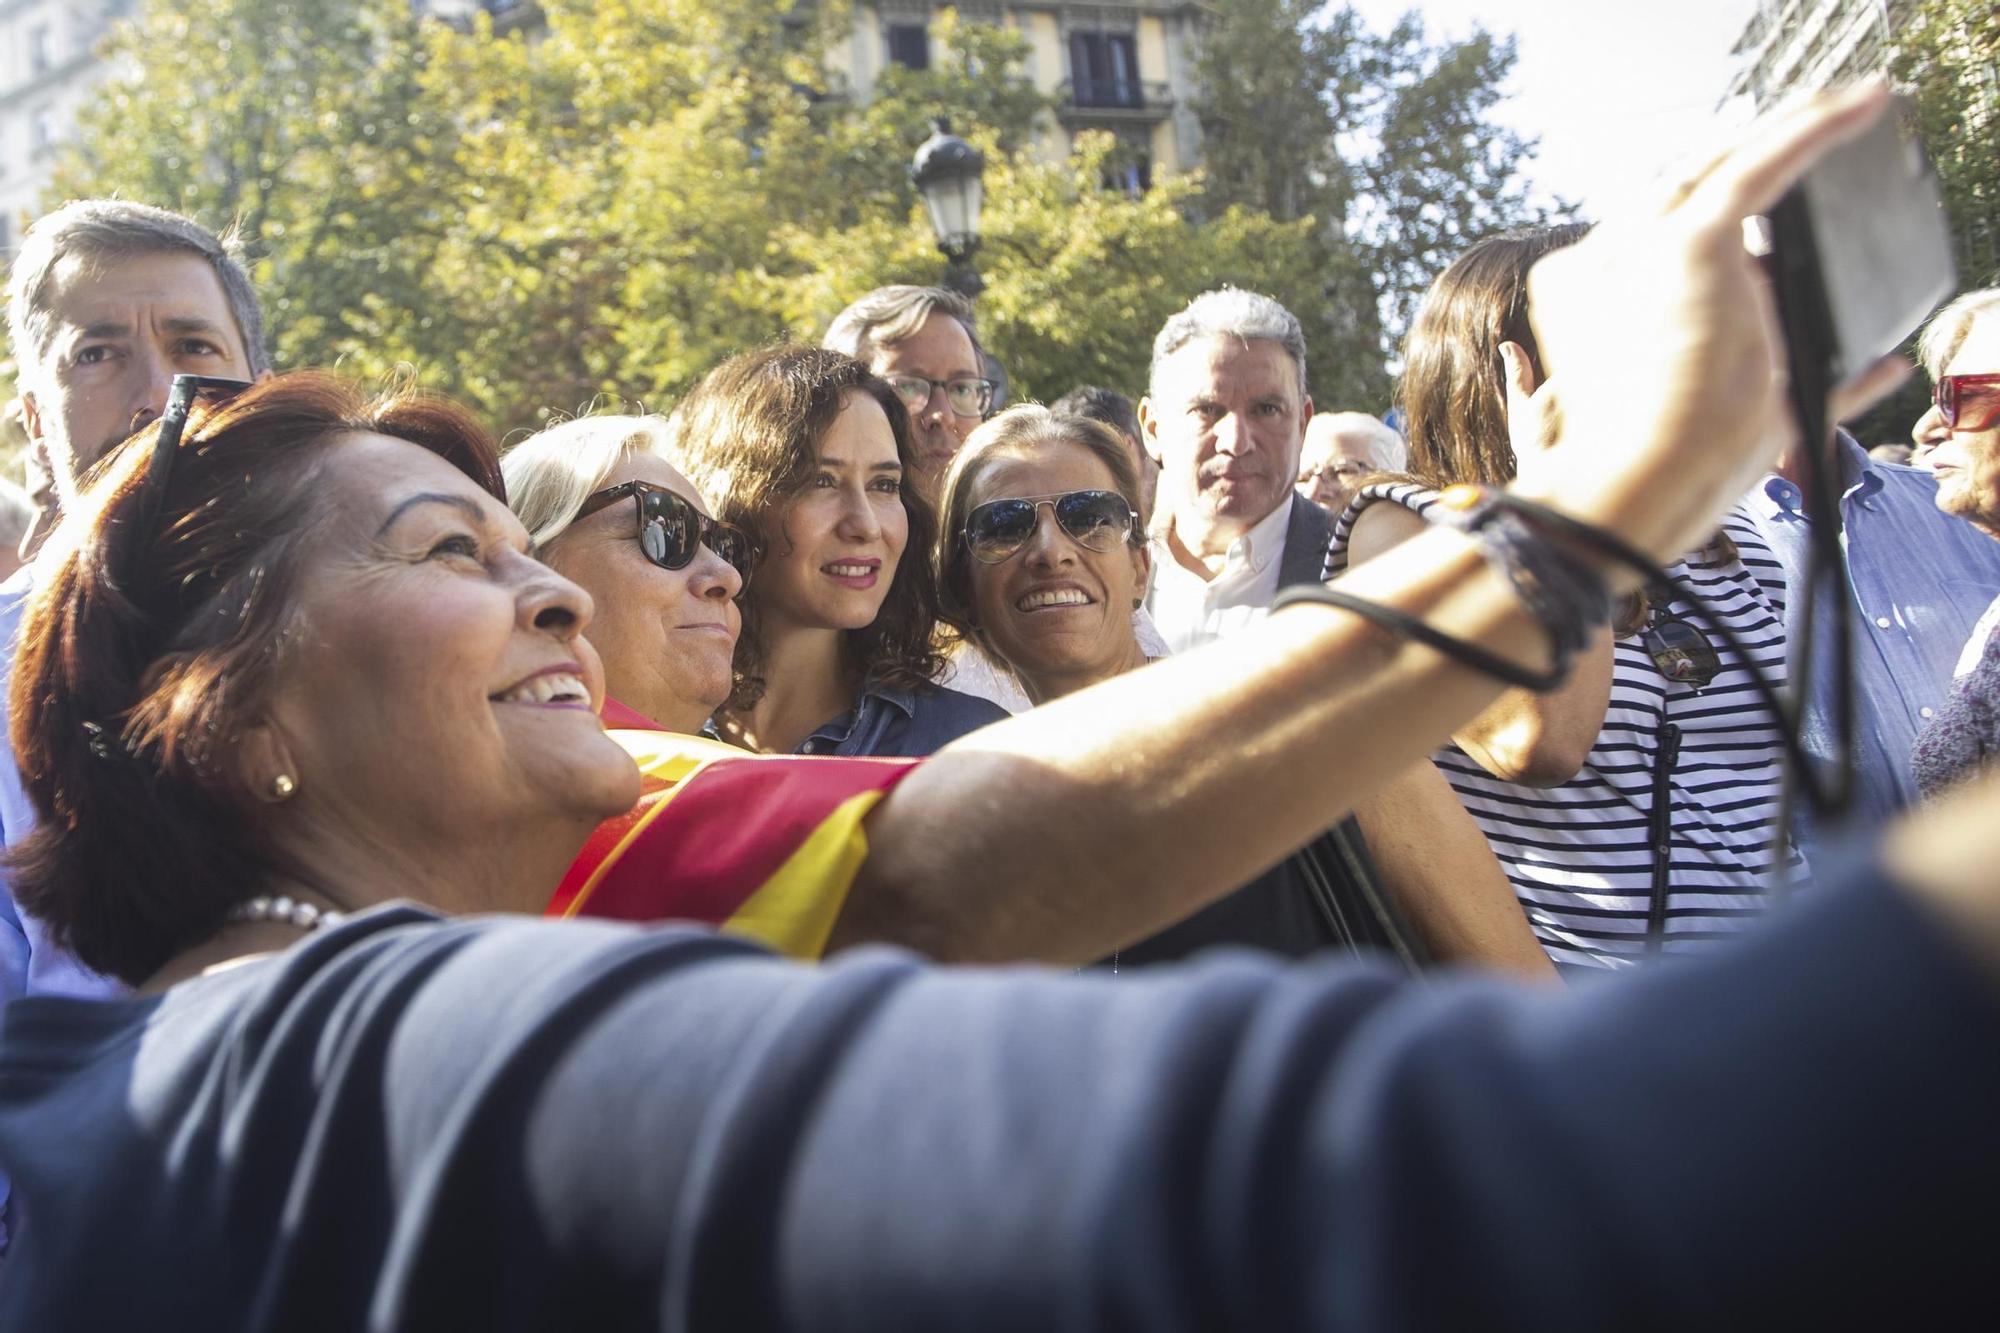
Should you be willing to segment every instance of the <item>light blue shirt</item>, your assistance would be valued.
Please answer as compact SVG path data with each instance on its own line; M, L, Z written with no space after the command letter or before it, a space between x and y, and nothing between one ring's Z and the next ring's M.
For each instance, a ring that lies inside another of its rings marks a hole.
M1909 755L1915 739L1948 694L1954 665L1972 629L2000 590L2000 543L1936 509L1936 479L1921 469L1874 462L1844 433L1838 443L1843 472L1842 546L1853 591L1856 711L1854 824L1871 827L1916 800ZM1810 564L1810 529L1799 487L1772 475L1748 497L1746 506L1784 570L1788 637L1795 655L1801 651L1806 572ZM1822 597L1821 624L1803 702L1802 739L1806 752L1825 763L1835 760L1833 630L1830 608ZM1801 821L1801 840L1812 833Z
M55 994L86 998L105 998L125 994L125 986L91 971L48 940L42 924L16 909L10 886L0 887L0 1003L28 994ZM33 587L31 564L0 585L0 641L6 648L0 655L0 841L10 847L25 837L35 824L35 812L24 791L11 748L11 728L4 724L5 704L13 670L15 639L26 600Z

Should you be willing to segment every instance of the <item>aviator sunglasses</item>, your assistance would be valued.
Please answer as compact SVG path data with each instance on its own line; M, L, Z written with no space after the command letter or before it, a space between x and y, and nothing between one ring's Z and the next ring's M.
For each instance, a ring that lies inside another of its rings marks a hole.
M1641 643L1657 668L1668 681L1699 691L1710 685L1722 669L1718 652L1707 636L1694 624L1656 609L1642 634Z
M577 513L580 520L630 495L636 501L638 521L637 538L646 560L663 569L677 571L689 567L699 547L704 545L738 571L744 588L748 587L756 555L755 544L747 533L736 526L705 517L691 502L674 491L643 481L627 481L592 494Z
M1934 402L1944 425L1951 430L1978 431L1989 429L2000 422L2000 374L1944 375L1937 380L1934 391Z
M1047 496L1000 499L976 506L968 515L962 536L971 555L982 563L997 564L1011 557L1029 541L1036 529L1040 507L1049 506L1061 530L1081 546L1096 552L1108 552L1123 542L1139 540L1136 516L1124 498L1116 492L1092 489Z

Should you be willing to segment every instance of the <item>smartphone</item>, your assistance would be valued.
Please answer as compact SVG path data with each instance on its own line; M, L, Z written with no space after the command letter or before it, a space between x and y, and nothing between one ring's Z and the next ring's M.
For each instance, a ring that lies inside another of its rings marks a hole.
M1823 371L1827 389L1843 386L1883 356L1895 351L1956 287L1949 229L1936 173L1916 133L1908 100L1899 98L1867 134L1828 153L1767 216L1773 273L1788 347Z

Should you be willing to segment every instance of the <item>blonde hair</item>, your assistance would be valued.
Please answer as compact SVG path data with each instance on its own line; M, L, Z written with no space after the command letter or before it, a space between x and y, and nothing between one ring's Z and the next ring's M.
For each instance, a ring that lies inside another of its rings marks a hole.
M538 549L559 537L576 519L589 497L609 484L623 462L635 456L649 454L672 460L668 422L656 415L601 415L578 417L535 434L514 446L501 460L509 504Z

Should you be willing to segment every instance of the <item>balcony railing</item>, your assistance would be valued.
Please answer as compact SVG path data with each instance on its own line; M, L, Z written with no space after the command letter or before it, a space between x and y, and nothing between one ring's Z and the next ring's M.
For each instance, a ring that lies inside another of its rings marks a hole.
M1162 116L1172 108L1174 100L1170 84L1157 81L1114 81L1069 79L1062 82L1057 88L1057 97L1064 111L1088 114L1108 113L1119 118L1126 118L1134 114L1147 118Z

